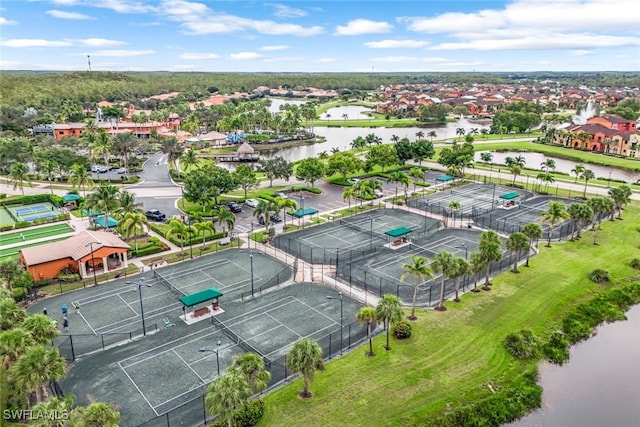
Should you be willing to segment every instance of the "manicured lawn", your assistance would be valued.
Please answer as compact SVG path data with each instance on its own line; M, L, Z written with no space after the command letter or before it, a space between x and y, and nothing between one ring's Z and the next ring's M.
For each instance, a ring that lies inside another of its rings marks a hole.
M553 243L551 248L541 247L541 253L532 259L530 268L521 267L521 274L505 273L494 279L492 291L463 295L461 303L447 302L447 312L418 310L418 320L413 323L413 337L406 341L391 341L392 351L387 353L383 348L385 337L381 335L374 339L375 357L366 358L364 346L328 364L325 372L319 372L311 386L314 398L302 401L297 395L303 386L300 379L266 396L266 412L259 426L333 426L356 425L385 426L424 425L431 419L444 413L447 404L454 408L490 395L489 383L496 391L536 363L518 362L503 349L502 342L506 334L530 327L537 336L546 338L550 332L558 328L561 317L577 303L606 287L594 284L587 279L588 272L599 267L607 269L615 282L631 277L640 278L639 272L628 266L629 261L638 255L640 244L640 206L636 204L623 212L623 221L603 221L597 246L592 244L592 231L584 232L582 240L575 242Z
M69 225L65 223L45 227L26 229L5 234L2 235L1 240L2 245L8 245L18 243L23 241L22 237L24 236L25 241L34 240L54 236L61 234L70 233L74 231Z

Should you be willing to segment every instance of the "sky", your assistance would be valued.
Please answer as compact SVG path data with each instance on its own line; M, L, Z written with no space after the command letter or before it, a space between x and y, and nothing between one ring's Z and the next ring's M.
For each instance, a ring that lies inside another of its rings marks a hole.
M284 1L220 0L3 0L0 4L0 70L89 70L104 71L290 72L460 72L565 71L640 71L640 20L636 0L534 0L497 1L421 0L317 0Z

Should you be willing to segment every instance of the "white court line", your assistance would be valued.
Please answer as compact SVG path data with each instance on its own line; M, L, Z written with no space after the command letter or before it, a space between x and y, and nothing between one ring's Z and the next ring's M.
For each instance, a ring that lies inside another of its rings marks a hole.
M283 304L275 306L276 302L268 306L263 306L261 308L274 306L268 310L264 311L259 308L252 310L248 313L258 312L256 311L261 310L258 314L247 317L248 312L244 315L237 316L233 318L229 319L225 323L226 326L236 326L246 322L247 320L251 320L271 311L272 311L286 306L296 301L290 301ZM287 297L287 299L292 298L295 300L295 297ZM235 322L234 321L239 319L241 321Z
M153 313L157 314L160 310L161 313L166 313L172 310L181 306L181 304L177 303L172 303L172 304L157 308L158 309L150 310L145 317L146 318L153 317ZM117 325L123 325L132 324L136 322L131 320L135 318L137 322L137 316L132 316L120 320L113 323L102 326L96 329L100 330L104 330L102 329L107 328L113 327ZM113 328L108 330L100 333L107 333L115 330L119 328ZM169 311L165 309L170 308Z
M125 368L124 368L120 365L119 361L118 364L123 371L124 373L131 382L136 389L143 398L151 408L158 417L160 415L156 410L155 408L146 397L145 395L140 389L136 383L130 376L127 372Z
M311 334L299 337L304 338L310 337L315 334L331 328L335 326L339 326L339 323L334 322L334 323L319 330ZM266 357L269 358L269 356L279 352L283 348L279 348L269 353L265 354ZM289 348L291 347L293 343L291 343L285 348ZM328 335L325 335L320 338L322 338Z
M277 319L272 316L267 312L268 313L264 313L273 320L280 324L283 327L291 332L299 338L301 338L301 335L300 335L296 332L287 326Z
M79 313L80 316L91 330L94 334L95 335L97 336L98 334L96 331L87 320L82 313Z
M206 384L206 381L192 368L190 364L189 364L175 351L175 347L173 350L172 348L173 353L193 372L203 383L204 384Z
M133 311L136 316L138 315L137 311L133 309L129 303L125 300L124 299L121 294L118 294L118 296L127 306L128 307Z
M295 301L296 301L314 311L318 313L328 319L332 322L335 323L335 320L330 318L330 317L321 312L302 301L295 297L294 296Z

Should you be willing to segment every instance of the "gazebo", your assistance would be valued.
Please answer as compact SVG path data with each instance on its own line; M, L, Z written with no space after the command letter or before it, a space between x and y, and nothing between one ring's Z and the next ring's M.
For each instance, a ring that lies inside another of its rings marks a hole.
M215 315L225 312L219 306L218 300L223 294L221 291L215 288L210 288L202 291L180 297L179 299L183 306L183 315L179 317L188 324L191 324L210 317L210 315ZM187 309L209 301L212 302L210 307L208 304L196 309L191 312L187 312Z
M521 195L516 192L511 192L500 195L499 197L503 202L502 208L508 209L509 208L514 207L516 203L516 198L517 200L520 196Z
M443 175L436 178L436 185L439 184L443 184L443 188L447 183L452 182L455 180L455 177L450 175Z
M248 142L244 141L240 146L237 151L236 153L239 160L253 160L256 155L255 150L250 146Z
M389 248L398 248L410 243L406 236L412 232L410 228L402 226L397 228L386 231L384 234L395 240L391 240L389 244Z

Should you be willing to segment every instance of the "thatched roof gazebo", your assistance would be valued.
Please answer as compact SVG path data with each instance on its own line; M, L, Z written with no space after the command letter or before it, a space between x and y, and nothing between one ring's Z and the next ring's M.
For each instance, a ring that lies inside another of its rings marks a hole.
M255 150L250 146L248 142L244 141L238 149L237 152L237 156L239 160L253 160L256 156Z

